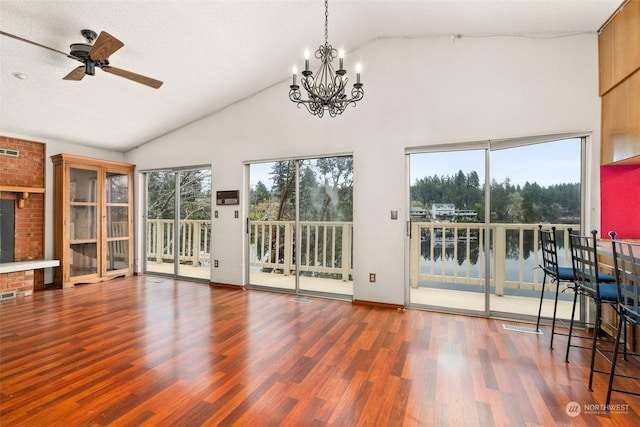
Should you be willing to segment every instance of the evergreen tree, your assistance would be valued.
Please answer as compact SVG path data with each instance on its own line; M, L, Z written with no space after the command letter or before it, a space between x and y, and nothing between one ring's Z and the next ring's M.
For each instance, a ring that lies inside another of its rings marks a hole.
M251 200L252 204L257 204L269 201L270 197L270 194L265 184L260 181L258 181L254 189L252 189L251 196Z

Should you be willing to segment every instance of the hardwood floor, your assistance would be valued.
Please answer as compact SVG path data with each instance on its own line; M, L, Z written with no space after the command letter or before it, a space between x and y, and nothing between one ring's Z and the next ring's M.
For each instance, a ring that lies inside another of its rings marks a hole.
M67 289L37 292L34 296L0 302L0 426L51 426L230 425L353 426L440 425L503 426L603 425L640 426L640 398L614 393L615 414L607 414L597 407L605 401L607 375L597 374L593 393L586 390L589 355L586 350L573 349L569 365L563 361L565 338L558 336L556 350L548 350L549 330L543 335L504 330L502 326L511 322L410 310L403 311L357 306L342 301L308 298L310 303L292 302L292 295L211 288L206 285L143 275ZM568 415L566 407L573 401L582 412L574 418Z

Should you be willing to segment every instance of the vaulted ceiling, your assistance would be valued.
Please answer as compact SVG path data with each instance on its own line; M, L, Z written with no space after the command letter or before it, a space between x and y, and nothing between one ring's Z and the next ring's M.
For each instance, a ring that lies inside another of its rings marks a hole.
M282 85L283 96L287 96L291 66L301 65L304 48L316 49L324 40L324 2L320 0L174 0L118 1L0 0L0 30L68 53L70 44L85 42L79 31L86 28L96 32L107 31L125 44L109 58L111 65L163 81L161 89L154 89L99 70L77 82L61 79L80 64L64 55L0 35L0 134L59 140L122 151L126 151L191 122L207 116L274 85ZM596 32L620 4L619 0L329 0L329 42L354 56L360 48L381 38L511 34L563 34L581 32ZM13 73L23 73L28 78L20 80Z

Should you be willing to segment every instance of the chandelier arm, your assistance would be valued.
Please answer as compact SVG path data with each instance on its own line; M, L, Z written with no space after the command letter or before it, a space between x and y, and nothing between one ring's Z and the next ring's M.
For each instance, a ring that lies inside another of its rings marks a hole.
M318 112L322 112L324 107L319 103L312 100L304 100L301 98L301 94L298 88L292 87L289 93L290 100L296 103L298 107L304 106L310 114L318 115ZM322 114L320 113L320 117Z
M350 101L350 102L354 103L363 99L364 93L363 89L362 88L360 84L360 87L353 86L351 93L352 97Z
M300 108L303 106L305 107L308 112L315 115L317 113L314 113L307 103L309 101L300 101L293 99L290 97L291 100L296 103L298 108Z
M299 86L295 85L291 85L290 87L289 96L290 100L294 102L301 102L302 100L301 93L299 89Z
M309 113L314 114L312 110L311 110L307 104L303 103L298 103L298 108L302 107L300 106L304 106L304 107Z

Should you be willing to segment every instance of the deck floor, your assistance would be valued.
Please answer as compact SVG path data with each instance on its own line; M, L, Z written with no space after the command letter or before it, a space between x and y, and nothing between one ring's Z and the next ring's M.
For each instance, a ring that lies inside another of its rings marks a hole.
M417 306L440 307L448 309L475 311L484 311L484 294L480 293L419 287L410 289L410 305ZM492 294L490 298L490 308L492 312L512 313L520 315L537 316L539 302L539 298L506 295L500 296ZM353 282L313 277L301 277L300 284L300 289L302 293L306 291L340 295L353 295ZM295 276L273 273L257 272L251 271L250 276L250 284L288 291L295 291ZM208 280L211 276L211 267L195 267L188 265L180 265L180 276ZM560 300L558 304L557 318L570 320L572 301ZM147 267L150 273L155 272L165 274L173 274L173 264L166 263L162 264L149 263ZM553 300L544 298L541 316L549 318L553 315Z

